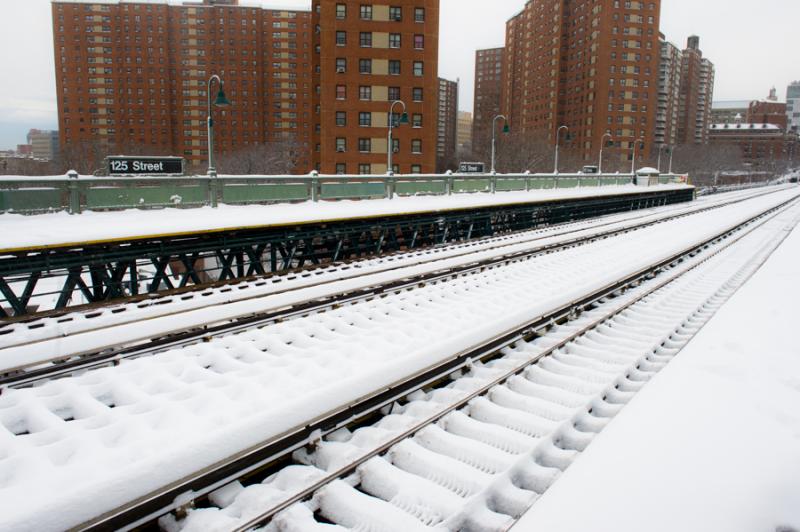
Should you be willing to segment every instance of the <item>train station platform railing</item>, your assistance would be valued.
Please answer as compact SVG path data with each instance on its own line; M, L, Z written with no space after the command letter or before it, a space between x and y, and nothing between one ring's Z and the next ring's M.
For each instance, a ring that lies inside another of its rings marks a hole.
M323 175L241 176L227 175L214 178L206 176L171 177L113 177L81 176L71 171L68 175L36 177L0 176L0 213L35 214L62 211L77 214L85 210L112 210L173 207L186 208L223 204L237 205L356 199L390 199L397 196L442 195L547 189L632 185L635 177L629 174L471 174L379 175ZM681 175L663 174L656 178L659 184L681 183Z

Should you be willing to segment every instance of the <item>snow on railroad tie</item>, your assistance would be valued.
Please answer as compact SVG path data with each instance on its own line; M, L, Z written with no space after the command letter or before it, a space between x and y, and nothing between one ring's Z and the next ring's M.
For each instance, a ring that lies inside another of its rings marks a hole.
M491 391L392 447L388 452L361 465L356 472L319 490L309 502L296 504L276 517L265 530L312 530L323 522L328 526L359 530L391 531L412 530L504 530L548 488L643 385L669 362L730 296L756 270L784 238L787 221L800 222L800 209L796 206L743 237L738 243L704 261L696 260L696 267L569 343L535 365L495 387ZM474 366L473 370L447 387L415 396L372 426L337 433L314 448L296 453L296 457L316 471L331 472L428 416L474 387L478 381L488 382L523 361L544 352L542 347L569 336L626 301L608 300L546 336L505 349L503 358ZM171 517L161 520L167 530L207 531L216 514L229 515L229 508L222 504L216 509L205 509L180 522ZM272 476L257 486L244 488L241 493L275 482ZM647 282L631 293L630 298L647 289Z
M794 196L786 191L706 213L659 224L635 232L438 283L240 333L29 388L8 390L0 396L0 495L11 510L0 514L0 529L24 526L50 531L72 526L310 420L495 336L685 248L687 233L699 241ZM661 363L676 351L660 344L694 329L692 314L714 294L714 285L696 272L717 273L726 280L748 255L746 250L734 255L726 252L686 276L698 282L691 291L683 280L679 300L656 308L676 318L644 326L632 310L588 336L597 350L610 338L636 340L611 348L601 360L619 362L623 372L592 371L596 355L577 347L521 374L533 388L517 387L473 400L466 409L441 420L438 428L463 445L443 446L441 432L422 432L385 455L393 467L447 491L465 503L455 512L446 508L419 508L411 512L448 528L494 529L541 493L586 444L586 436L598 431L651 372L642 362ZM244 487L234 496L221 494L213 499L221 508L192 511L184 523L161 520L166 528L214 529L213 519L242 521L348 457L361 440L359 430L318 446L328 454L310 454L301 460L305 473L281 484L281 472L259 485ZM412 421L429 415L448 394L416 394L377 425L395 435ZM466 377L484 381L509 362L502 359L475 368ZM280 517L288 526L306 521L315 514L295 508ZM329 494L359 501L364 492L351 493L341 485ZM405 509L372 495L369 509L390 504L393 512ZM483 425L496 435L475 439L468 435ZM371 511L362 523L378 526L380 515ZM329 508L321 491L313 511ZM466 394L474 381L461 389L457 380L450 393ZM556 390L540 395L526 393L543 388ZM498 450L479 455L483 445ZM362 441L388 436L377 432ZM511 348L507 357L523 356ZM636 345L650 346L637 355ZM613 298L594 310L615 304ZM417 506L401 497L408 509Z

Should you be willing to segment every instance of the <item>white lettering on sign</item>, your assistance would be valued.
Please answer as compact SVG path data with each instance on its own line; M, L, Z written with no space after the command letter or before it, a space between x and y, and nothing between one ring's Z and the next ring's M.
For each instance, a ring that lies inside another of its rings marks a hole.
M153 172L158 171L163 171L163 162L155 163L151 163L140 161L133 161L133 171L149 171Z

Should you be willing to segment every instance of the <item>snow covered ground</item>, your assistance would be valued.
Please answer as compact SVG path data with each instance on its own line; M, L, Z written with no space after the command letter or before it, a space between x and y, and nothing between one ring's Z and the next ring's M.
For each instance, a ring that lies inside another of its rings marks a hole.
M785 191L574 248L420 288L238 334L132 361L28 389L5 391L0 398L0 499L8 510L0 513L0 529L60 530L229 456L388 385L521 324L623 276L688 247L687 235L697 242L796 195L796 190Z
M643 193L643 186L617 186L511 192L463 194L447 196L422 196L356 201L346 200L267 205L235 206L222 205L216 209L208 207L189 209L133 210L109 212L87 212L80 215L57 213L28 216L9 214L0 214L0 251L62 245L75 245L92 242L170 234L181 234L251 227L291 225L333 220L348 220L379 216L404 215L428 212L442 212L491 206L551 201L555 199L565 199ZM648 192L686 189L687 185L659 185L644 189Z
M746 285L741 288L679 355L632 400L512 530L516 531L580 532L613 530L617 532L753 532L800 531L800 368L800 344L797 333L800 322L800 227L796 229Z

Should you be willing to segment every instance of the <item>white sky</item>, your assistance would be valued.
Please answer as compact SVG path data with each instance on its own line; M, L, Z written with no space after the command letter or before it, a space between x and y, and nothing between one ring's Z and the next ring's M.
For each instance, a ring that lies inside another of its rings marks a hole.
M764 98L772 86L777 86L779 98L784 99L787 83L800 78L800 64L797 60L800 0L662 0L662 32L682 49L689 34L700 35L702 52L716 65L715 100ZM0 68L3 73L0 89L0 149L11 148L24 141L28 128L57 128L51 13L49 0L0 0ZM441 0L440 77L461 80L460 109L472 111L474 49L500 46L504 44L505 21L524 6L525 0ZM310 0L277 0L248 2L272 6L277 5L309 9Z

